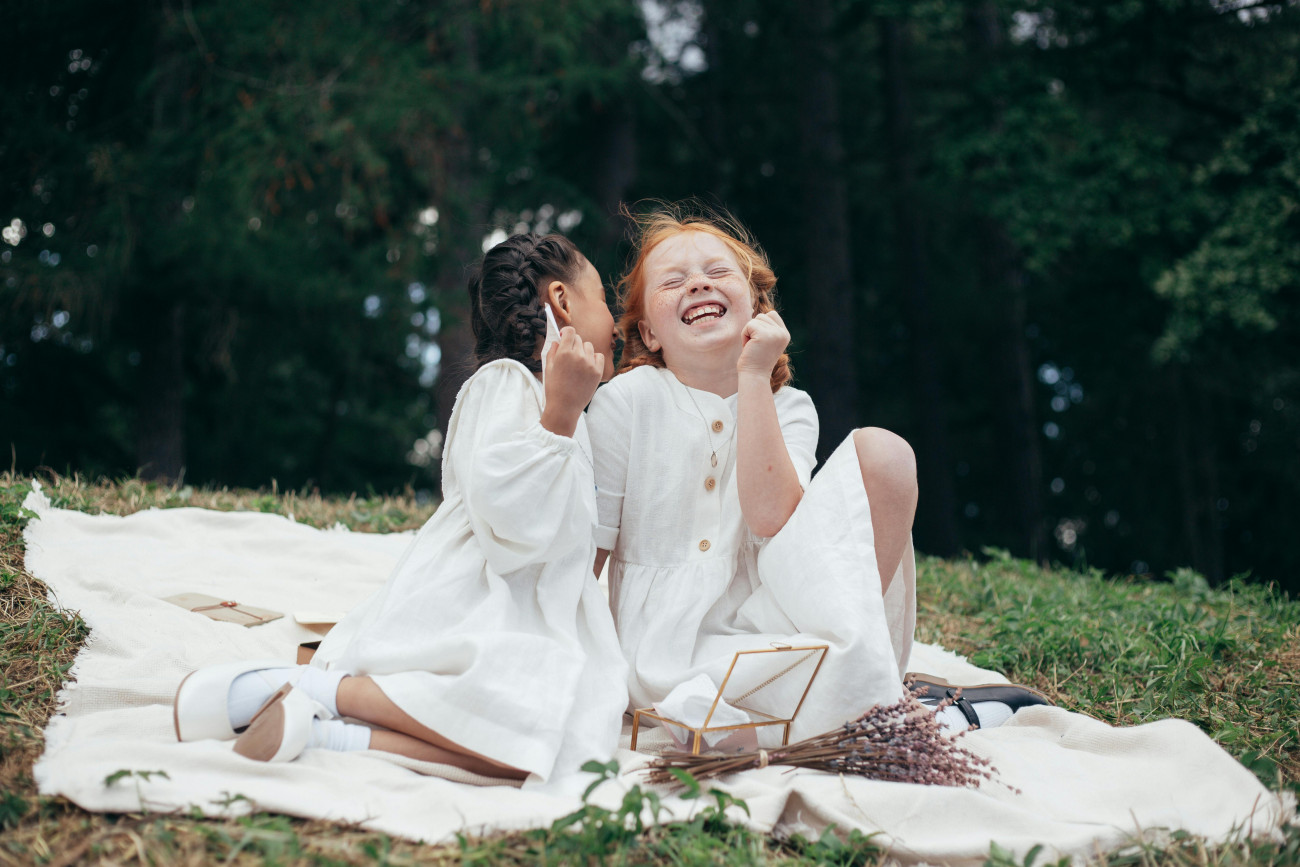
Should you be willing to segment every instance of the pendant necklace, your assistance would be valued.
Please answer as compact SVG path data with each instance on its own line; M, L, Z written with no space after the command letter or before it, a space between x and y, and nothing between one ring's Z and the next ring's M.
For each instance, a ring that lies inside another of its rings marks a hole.
M716 468L718 463L716 448L713 443L711 429L707 419L704 414L700 409L689 387L679 381L684 389L705 426L709 444L711 450L710 461L712 467Z

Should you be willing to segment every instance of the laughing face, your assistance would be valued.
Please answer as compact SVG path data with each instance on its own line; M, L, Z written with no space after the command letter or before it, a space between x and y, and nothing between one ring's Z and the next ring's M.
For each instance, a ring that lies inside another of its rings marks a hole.
M643 340L650 351L662 351L664 362L671 370L678 365L695 365L707 359L716 359L719 365L726 363L733 367L742 347L742 336L745 325L755 316L752 292L747 276L727 245L719 238L706 232L688 231L674 236L657 245L645 259L645 316L639 323Z

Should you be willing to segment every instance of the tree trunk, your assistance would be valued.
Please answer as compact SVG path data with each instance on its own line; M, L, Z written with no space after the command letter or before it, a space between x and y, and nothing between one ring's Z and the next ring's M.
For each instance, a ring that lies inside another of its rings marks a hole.
M1207 518L1206 527L1207 548L1204 562L1198 569L1212 584L1220 584L1226 579L1224 552L1224 527L1218 504L1222 491L1219 478L1219 466L1209 425L1209 420L1220 417L1211 405L1210 396L1203 390L1199 390L1199 423L1195 426L1198 466L1204 485L1204 501Z
M185 440L184 303L175 293L181 289L169 286L166 269L147 277L138 303L141 311L140 380L137 394L136 457L141 478L169 482L179 481L185 464ZM189 110L184 96L190 82L183 45L174 44L174 9L164 3L156 44L160 72L154 85L152 123L155 135L169 136L189 125ZM162 195L160 212L150 215L160 222L178 220L182 195L179 191L174 196ZM148 235L148 225L141 234Z
M917 205L915 158L913 154L911 101L905 58L909 38L907 21L888 17L879 20L884 56L884 80L890 172L893 183L893 206L902 279L902 295L912 337L911 380L917 432L914 444L918 459L919 498L916 531L918 547L940 556L952 556L959 548L954 488L945 399L939 367L940 353L935 339L926 256L926 237Z
M474 370L473 357L474 338L470 320L470 308L467 290L467 275L470 264L482 256L481 239L487 233L485 200L473 197L472 166L472 151L467 134L462 131L447 146L446 163L449 179L445 196L439 203L439 211L446 216L442 224L444 244L436 285L442 326L437 339L442 353L435 391L439 431L446 432L456 396L465 381Z
M456 396L464 382L474 370L472 356L474 341L471 325L466 276L470 265L482 255L481 240L487 233L487 198L480 188L473 143L466 127L472 122L473 100L467 97L462 102L462 122L448 131L434 155L440 161L434 173L442 243L439 271L435 283L442 326L438 336L441 357L439 373L435 385L435 397L439 431L446 433ZM477 32L474 25L475 4L469 0L459 0L455 5L459 23L453 60L471 75L479 71Z
M734 95L726 78L728 72L722 50L724 20L721 12L723 7L731 4L712 2L706 10L702 26L704 49L708 73L704 81L705 112L699 122L709 152L700 155L711 163L710 193L724 203L730 198L735 187L736 169L732 143Z
M808 343L797 356L799 372L817 406L821 429L817 458L824 460L860 421L857 339L847 191L838 104L839 94L832 54L834 17L830 0L810 0L801 7L798 29L798 51L801 101L799 107L801 213L804 231L805 271L807 298L806 321L810 323Z
M623 104L618 104L605 112L599 160L594 171L594 199L599 209L601 221L598 234L598 249L592 253L600 261L594 263L602 274L616 272L622 263L616 256L626 226L618 210L636 178L637 156L636 125L632 112Z
M341 420L337 407L345 399L348 375L346 370L339 370L330 378L329 395L321 409L321 433L317 439L309 466L311 470L314 485L327 490L333 488L337 462L334 454L341 426Z
M1048 553L1042 489L1042 462L1033 395L1034 375L1026 333L1028 323L1026 285L1020 254L1004 228L992 218L982 217L975 220L983 288L995 309L996 364L993 369L998 446L1003 471L1007 479L1014 533L1012 552L1044 562ZM999 62L998 54L1005 41L994 2L978 0L970 6L967 24L972 53L984 72ZM995 133L1002 128L1002 104L993 103L988 121L989 129Z
M982 245L984 285L989 288L989 297L998 299L999 320L994 329L994 379L998 448L1002 470L1007 479L1015 541L1011 552L1042 562L1048 558L1046 517L1044 513L1042 459L1033 395L1035 376L1026 339L1027 311L1023 272L1018 265L1019 255L1004 231L991 220L982 220L978 233Z
M139 383L137 397L137 461L141 478L165 482L176 482L180 480L185 464L184 433L184 402L185 380L183 364L184 350L184 304L173 299L169 305L151 310L153 322L141 332L151 339L151 343L140 348Z
M1224 580L1223 537L1217 505L1219 487L1217 466L1205 421L1211 417L1206 396L1185 373L1184 368L1173 366L1170 373L1175 410L1176 428L1175 443L1178 472L1180 512L1185 545L1190 558L1190 566L1214 584ZM1197 417L1195 421L1192 416L1194 410Z

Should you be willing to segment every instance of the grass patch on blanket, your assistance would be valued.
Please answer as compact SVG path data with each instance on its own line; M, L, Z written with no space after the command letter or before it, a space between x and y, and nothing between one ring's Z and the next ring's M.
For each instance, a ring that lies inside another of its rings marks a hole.
M1237 581L1218 589L1186 570L1159 582L1043 568L990 550L983 560L920 559L918 639L944 645L1046 692L1062 705L1125 726L1176 715L1196 723L1272 787L1300 790L1300 605L1267 587ZM88 631L79 617L49 604L46 588L25 571L21 534L28 518L20 504L31 487L30 478L0 473L0 864L172 863L300 864L513 863L875 864L884 856L870 838L779 841L730 825L706 798L692 822L640 830L623 827L616 812L589 813L582 833L550 829L428 848L355 828L266 814L226 820L177 815L92 815L63 800L38 796L31 775L58 689ZM146 508L197 507L275 512L321 528L341 522L357 531L387 532L419 526L434 509L411 496L327 498L308 492L217 490L162 486L135 480L96 482L50 475L41 481L56 506L96 513L127 514ZM1300 829L1290 829L1282 845L1257 843L1210 847L1186 838L1097 856L1097 862L1113 865L1264 865L1300 863ZM987 863L999 867L1016 863L994 847Z

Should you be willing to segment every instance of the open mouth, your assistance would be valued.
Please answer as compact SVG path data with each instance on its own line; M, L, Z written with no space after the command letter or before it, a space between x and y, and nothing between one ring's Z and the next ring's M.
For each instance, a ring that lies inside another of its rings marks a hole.
M693 306L686 311L681 318L682 323L690 325L703 321L718 319L725 315L726 309L718 303L708 302Z

